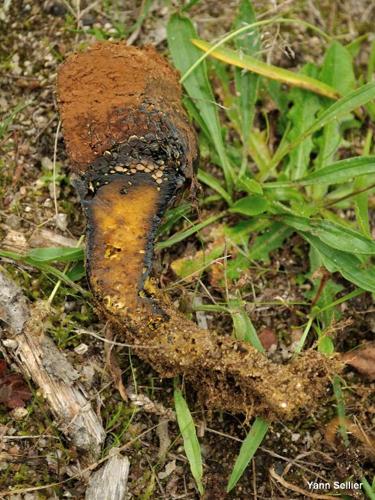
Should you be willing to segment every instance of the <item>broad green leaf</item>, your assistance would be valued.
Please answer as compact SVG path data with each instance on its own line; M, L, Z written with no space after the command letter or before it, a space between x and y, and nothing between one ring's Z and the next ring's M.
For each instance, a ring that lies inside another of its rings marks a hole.
M360 156L338 161L308 175L301 179L296 180L296 184L305 185L303 186L318 184L338 184L347 182L359 176L371 174L375 174L375 156Z
M317 237L322 241L333 248L353 254L375 255L375 241L365 237L360 233L345 226L329 221L322 219L311 219L286 215L282 219L284 223L301 231L306 231Z
M255 241L252 244L249 249L248 258L252 260L258 260L266 262L269 262L271 252L281 247L284 241L292 234L293 230L279 222L273 222L270 227L266 229L262 235L256 237Z
M267 199L274 201L290 201L291 205L296 204L301 216L304 216L305 211L310 212L310 207L306 201L305 196L297 189L293 186L287 186L283 187L279 187L271 190L268 194ZM316 206L315 209L316 212Z
M322 132L321 137L318 137L315 141L319 148L319 153L314 164L314 170L319 170L333 162L337 152L342 142L342 135L340 131L341 120L337 121L331 122L324 126ZM315 199L321 199L328 190L328 186L320 185L312 187L312 197Z
M266 199L259 195L253 194L255 195L250 195L240 199L233 204L229 211L231 212L238 213L250 216L258 215L266 211L268 207L268 203Z
M240 119L241 132L244 148L246 149L255 111L259 77L255 74L236 67L235 72L236 100L238 115ZM235 38L234 42L236 49L242 53L255 56L260 49L260 37L258 28L254 27L252 31L247 32L242 35ZM252 4L250 0L242 0L239 6L238 14L235 19L233 28L237 29L247 24L251 24L256 22L256 16Z
M233 298L228 300L228 307L232 318L234 330L234 336L239 340L248 342L255 348L260 352L266 352L258 337L255 329L247 313L244 308L242 300L237 298Z
M242 177L241 177L238 182L238 187L251 194L257 194L262 195L263 193L262 185L254 179L249 177L246 175Z
M203 470L200 444L197 437L193 419L187 404L180 389L174 388L174 400L178 425L183 438L184 448L190 467L193 476L196 482L200 494L203 495L204 491L202 483Z
M249 55L239 54L236 51L223 47L212 50L209 55L229 64L251 71L265 77L269 78L301 88L303 88L330 98L335 99L340 95L333 88L315 79L299 73L294 73L288 70L267 64ZM213 45L205 41L198 39L191 40L195 46L206 52L212 49Z
M250 431L241 445L240 451L232 471L227 487L227 492L230 492L235 486L240 478L262 442L268 430L269 425L266 421L259 417L257 417L252 426Z
M327 49L324 59L322 68L319 79L336 89L341 95L345 95L354 90L355 84L355 79L352 56L348 50L342 44L335 40L334 40Z
M327 51L324 59L322 68L319 79L324 82L330 85L343 95L347 94L355 88L355 80L352 57L349 51L337 41L333 41ZM340 119L329 123L323 128L321 137L316 141L319 146L319 153L314 166L315 170L318 170L333 162L336 154L342 142L342 135L340 128L342 121L350 119L351 115L349 114ZM312 194L315 199L322 198L327 190L327 186L314 186L312 190ZM331 103L327 100L323 100L323 107L327 108Z
M293 142L293 140L301 135L314 121L317 113L321 106L318 96L301 89L295 88L290 92L290 96L293 102L293 105L288 114L288 117L292 126L287 137L289 141ZM289 155L289 160L286 168L288 176L293 180L303 177L307 172L310 161L310 157L313 147L313 142L311 136L309 136L292 150ZM303 68L303 74L310 76L316 74L316 68L310 64Z
M66 272L66 274L70 280L74 281L72 282L78 281L86 275L86 270L84 265L83 262L78 262L73 265L73 268Z
M228 282L234 282L242 277L244 273L248 270L251 265L251 261L247 256L242 253L238 253L234 258L229 259L226 265L226 271L225 276ZM225 286L225 283L223 279L222 285Z
M83 260L84 256L84 251L80 248L49 247L44 248L35 248L29 251L26 256L36 261L41 262L48 263L56 261L63 262L71 262L76 261Z
M332 340L328 335L322 335L318 340L318 351L326 355L330 355L334 353L335 350L333 341Z
M333 248L327 245L318 238L307 232L300 231L301 235L316 249L321 256L325 267L331 272L340 272L344 278L363 289L375 293L375 268L373 265L367 269L363 266L360 260L355 256L345 252Z
M320 296L314 307L314 311L317 310L323 310L323 312L317 314L317 318L321 321L324 328L329 328L333 320L338 320L341 316L340 309L334 307L330 307L335 301L337 294L345 288L340 284L331 279L328 279L324 286ZM314 292L317 293L318 291L318 285L317 283ZM319 281L319 285L321 284L321 280L314 280Z
M231 166L227 157L222 137L217 107L212 89L209 82L205 63L203 62L185 79L183 84L189 96L192 100L210 134L210 137L219 156L222 164L228 188L230 188L233 176ZM199 58L202 53L191 44L191 39L197 36L193 25L189 19L178 14L173 14L170 19L167 26L168 45L171 53L174 64L181 73L185 73Z

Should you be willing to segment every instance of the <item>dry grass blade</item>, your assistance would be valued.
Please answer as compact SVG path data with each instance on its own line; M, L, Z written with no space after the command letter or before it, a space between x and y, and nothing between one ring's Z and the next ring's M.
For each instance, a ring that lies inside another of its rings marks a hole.
M335 89L324 83L311 77L298 73L294 73L288 70L265 63L248 54L244 55L240 55L235 51L227 48L213 49L210 56L227 63L251 71L260 75L277 81L308 90L332 99L336 99L340 97L339 93ZM212 49L212 45L205 41L193 38L192 43L198 48L206 52Z

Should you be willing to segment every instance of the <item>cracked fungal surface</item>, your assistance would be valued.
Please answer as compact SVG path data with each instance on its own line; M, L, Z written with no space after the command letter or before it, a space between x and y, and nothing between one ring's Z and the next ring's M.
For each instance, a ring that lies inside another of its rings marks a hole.
M311 349L285 365L275 364L249 344L202 329L172 307L167 297L149 279L155 233L165 210L173 201L177 192L192 178L197 157L196 136L181 106L181 93L177 73L151 48L137 49L121 43L101 42L81 53L70 56L60 69L58 77L58 94L65 139L75 181L87 219L88 246L87 251L87 268L90 285L98 308L134 347L136 353L165 378L181 374L192 383L206 406L230 411L261 415L269 419L292 418L302 410L309 412L319 404L319 398L324 395L330 374L338 369L337 363Z

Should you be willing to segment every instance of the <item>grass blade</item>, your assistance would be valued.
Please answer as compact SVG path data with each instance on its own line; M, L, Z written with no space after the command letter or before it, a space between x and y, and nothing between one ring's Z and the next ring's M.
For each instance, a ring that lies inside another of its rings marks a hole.
M266 421L259 417L257 417L254 422L249 433L248 434L242 444L227 486L227 492L230 492L235 486L240 478L266 435L269 425Z
M0 257L2 257L14 260L38 269L39 270L44 273L54 276L69 286L73 289L85 296L89 295L87 291L75 283L70 279L68 275L56 268L44 262L38 261L24 255L9 251L0 250Z
M204 491L202 483L203 469L200 445L196 433L194 422L187 404L180 390L175 387L174 392L174 400L178 425L183 438L185 452L190 465L191 472L196 482L200 494L203 495Z
M208 79L206 66L203 62L184 80L183 84L189 96L192 100L207 128L209 132L209 135L220 159L223 169L229 191L233 177L232 168L227 157L222 136L220 122L213 92ZM175 66L181 73L185 73L199 58L201 54L189 41L197 35L193 25L189 19L178 14L173 14L170 19L167 28L168 44Z
M332 40L332 37L312 24L300 19L284 18L276 16L276 17L251 23L228 33L216 43L195 62L181 78L180 82L182 83L207 57L214 50L229 41L250 30L252 30L256 27L264 26L276 23L295 24L302 26L319 34L323 38L327 40Z
M215 177L201 169L198 170L198 174L197 176L199 181L202 182L214 190L230 205L232 204L232 200L230 195L227 192L222 186L221 184Z
M346 95L336 102L331 105L328 109L323 112L309 129L306 134L310 134L318 130L328 123L351 112L375 98L375 82L373 82L362 86Z
M361 477L361 482L363 485L363 489L367 496L370 500L375 500L375 489L373 485L372 487L364 476Z
M363 176L360 176L355 179L353 187L355 191L362 191L357 194L354 199L356 217L357 223L360 229L365 236L371 238L371 230L369 212L369 191L363 191L368 185L369 179ZM367 133L363 150L363 155L368 155L371 150L373 137L373 133L370 128Z
M375 173L375 155L370 156L360 156L338 161L310 174L303 178L292 181L269 182L262 185L264 189L268 188L273 189L283 187L299 185L302 186L306 186L320 184L336 184L345 183L357 177Z
M341 384L340 379L337 375L335 375L332 382L333 388L334 393L337 404L337 414L339 418L341 423L339 426L339 431L343 439L345 446L347 447L350 445L346 428L344 424L346 419L345 402Z
M283 157L291 151L299 144L312 134L331 122L339 120L344 116L367 103L375 99L375 81L362 86L338 100L330 106L324 111L320 115L308 129L292 142L279 149L272 161L274 167L280 162Z
M79 261L84 259L84 252L82 248L75 248L53 247L48 247L44 248L35 248L29 251L26 256L36 261L41 262L48 263L56 261L63 262L68 262Z
M192 235L221 218L226 214L224 213L220 213L210 217L198 224L194 224L189 228L180 232L176 233L171 237L167 240L160 242L155 245L155 248L159 250L170 247L171 246L182 241L186 238Z
M234 50L226 48L213 49L210 55L224 62L253 72L260 75L277 81L308 90L332 99L339 98L339 93L332 87L311 77L298 73L294 73L288 70L271 65L259 60L249 54L245 55L240 55ZM205 41L198 39L191 40L195 46L206 52L212 49L213 45Z
M7 133L9 128L12 124L17 114L29 105L29 103L23 104L25 103L21 103L17 105L16 105L14 109L7 114L0 122L0 139L2 139Z

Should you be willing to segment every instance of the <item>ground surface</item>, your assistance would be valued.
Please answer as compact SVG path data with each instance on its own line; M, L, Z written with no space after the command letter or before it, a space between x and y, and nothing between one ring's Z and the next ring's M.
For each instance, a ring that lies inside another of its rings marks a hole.
M55 92L56 69L69 52L103 38L127 37L139 18L138 2L98 2L83 4L79 10L64 2L25 2L11 1L0 15L1 32L0 39L0 111L5 115L18 105L27 104L16 116L4 138L0 139L0 186L1 248L21 253L31 247L75 245L84 231L85 224L77 197L69 181L68 165L61 135L57 135L56 150L59 183L55 194L52 181L52 169L58 120ZM127 450L130 461L129 491L133 498L198 498L173 413L173 386L171 381L164 381L125 348L118 349L117 354L126 386L131 394L138 393L137 404L123 402L106 369L103 343L81 330L90 330L102 336L104 326L97 317L88 299L63 284L54 299L47 331L78 370L107 431L106 450L129 441L160 423L158 429L145 434ZM251 465L229 498L308 498L299 488L306 491L308 481L357 481L364 470L370 481L374 474L374 453L353 435L348 448L330 434L336 414L336 399L329 389L327 397L317 412L294 421L274 423ZM86 478L69 480L80 468L80 457L58 431L41 395L33 388L33 397L24 415L18 415L0 405L0 435L9 436L0 443L0 489L46 486L35 498L80 498L84 496ZM305 310L307 285L297 278L307 272L306 246L298 236L292 236L282 248L273 253L269 264L253 268L243 275L240 285L248 293L250 314L257 331L269 331L279 338L278 357L287 356L291 325L296 325L292 335L299 337L299 318ZM226 498L225 487L249 423L241 416L208 412L198 404L193 391L187 390L187 398L196 423L204 457L206 499ZM289 15L295 13L332 34L343 34L346 43L369 31L374 15L370 2L287 2L279 8ZM155 272L164 288L169 287L177 307L188 312L194 300L207 300L206 286L219 302L225 291L215 286L215 273L202 277L202 281L180 282L171 271L171 262L202 247L197 238L193 237L155 255ZM322 51L319 39L300 28L265 32L269 57L274 64L295 68L302 62L319 61ZM374 323L372 295L366 294L340 306L341 317L335 325L335 342L337 351L346 351L363 341L372 339ZM373 385L356 373L346 370L343 382L347 412L369 437L374 432L375 414ZM212 39L228 30L237 2L201 1L190 11L203 38ZM132 40L135 44L151 43L166 54L165 25L174 7L170 3L154 2L141 29L133 31ZM48 299L54 287L54 278L32 268L5 259L3 265L14 277L30 300ZM231 331L231 320L228 314L206 313L203 320L223 332ZM200 206L199 200L212 193L201 191L195 204L202 220L212 213L210 205ZM273 9L274 3L258 2L259 14ZM347 294L352 285L337 277ZM201 241L210 241L210 231L201 232ZM55 488L47 488L49 483L67 481ZM363 497L351 491L349 498ZM206 164L206 168L215 173L215 167ZM81 287L88 287L83 278Z

